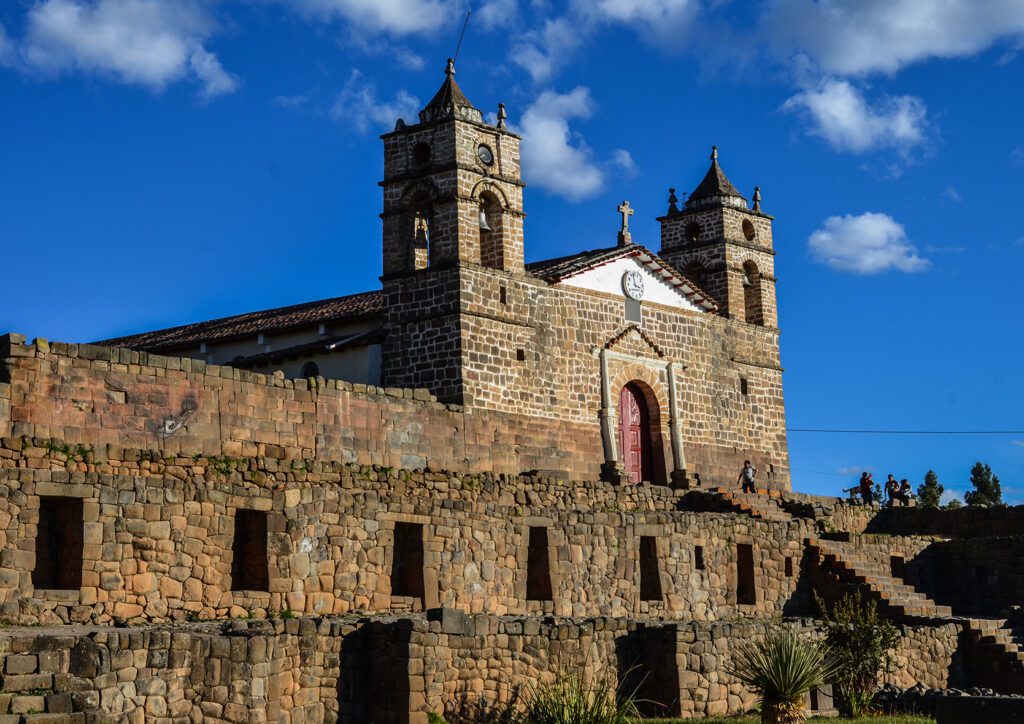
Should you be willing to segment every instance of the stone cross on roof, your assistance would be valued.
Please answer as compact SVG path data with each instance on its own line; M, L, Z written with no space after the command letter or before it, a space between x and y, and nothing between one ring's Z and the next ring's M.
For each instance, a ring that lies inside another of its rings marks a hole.
M618 236L618 241L619 245L624 245L632 243L631 236L628 226L628 217L634 215L634 211L630 206L629 202L624 200L616 209L622 215L621 227Z

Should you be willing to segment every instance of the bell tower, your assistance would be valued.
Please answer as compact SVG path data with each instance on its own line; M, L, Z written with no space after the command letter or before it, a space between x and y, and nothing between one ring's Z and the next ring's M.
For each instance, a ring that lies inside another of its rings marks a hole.
M455 80L454 62L449 58L443 83L432 99L419 113L419 124L407 125L400 119L393 132L383 135L385 159L384 167L383 250L385 279L403 276L432 268L448 268L462 263L523 273L523 212L519 146L520 138L506 129L504 106L499 106L496 125L486 123L481 112L472 105Z
M491 277L516 278L524 277L523 202L519 137L507 129L504 105L500 105L492 126L472 104L455 81L455 63L449 58L441 87L419 114L419 122L410 126L400 119L392 132L383 135L384 151L383 206L383 290L386 304L382 369L385 386L427 388L444 402L467 403L464 379L467 351L463 342L472 296L489 287L480 280Z
M772 217L762 212L760 190L755 188L752 207L728 179L719 164L717 147L712 148L710 169L680 209L674 189L670 189L669 208L666 215L658 219L661 224L661 256L718 301L722 316L771 329L778 329L775 286Z

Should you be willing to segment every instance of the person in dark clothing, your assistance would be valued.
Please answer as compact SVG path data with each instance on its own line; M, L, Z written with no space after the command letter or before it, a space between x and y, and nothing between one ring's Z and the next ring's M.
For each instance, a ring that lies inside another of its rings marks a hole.
M863 472L859 483L862 500L865 505L870 505L873 501L873 486L874 484L871 473Z
M899 490L899 484L896 480L893 474L890 473L884 487L885 494L888 500L889 507L892 507L895 503Z
M745 461L737 482L742 483L742 492L756 493L755 478L757 470L748 459Z
M898 500L902 506L909 506L909 503L912 496L912 487L907 479L903 479L900 483L898 488L894 496L895 500Z

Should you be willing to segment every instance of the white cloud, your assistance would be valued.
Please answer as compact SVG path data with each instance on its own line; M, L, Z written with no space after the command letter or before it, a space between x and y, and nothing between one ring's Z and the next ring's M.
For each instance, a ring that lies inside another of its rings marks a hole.
M1015 446L1024 448L1024 440L1013 440L1012 439L1011 444Z
M573 54L583 43L583 30L568 17L548 19L541 28L524 33L517 44L513 47L511 55L512 61L528 72L535 83L541 83L550 79L562 65L568 62Z
M595 194L604 186L604 174L594 161L592 151L580 138L574 138L568 123L571 118L587 118L593 113L593 104L588 88L580 86L565 94L549 91L544 92L523 113L521 130L524 138L522 153L524 173L529 182L572 201L577 201Z
M517 0L488 0L476 13L476 18L485 30L491 30L509 25L515 18L518 12L518 5Z
M636 163L629 151L622 149L616 149L613 154L609 165L623 175L629 177L634 176L638 171Z
M273 99L273 104L281 108L290 109L300 108L307 105L310 100L309 96L300 94L299 95L287 96L278 96Z
M407 35L435 30L459 14L461 5L460 0L279 0L307 15L325 21L340 20L365 31L386 33L393 35Z
M1013 149L1010 154L1010 159L1011 165L1018 166L1024 166L1024 146L1018 146Z
M354 68L344 88L337 97L330 111L330 115L334 120L351 125L360 133L391 130L399 118L415 123L420 105L419 100L404 90L400 90L389 100L378 99L376 85L364 80L361 72Z
M127 84L144 86L159 92L169 84L191 76L202 85L201 96L208 97L229 93L237 88L237 80L225 71L216 56L202 46L214 29L213 24L199 5L189 1L153 0L43 0L28 12L26 33L21 54L27 70L47 74L71 71L108 76Z
M14 54L14 46L8 37L4 26L0 23L0 65L7 65L13 62Z
M952 58L969 56L984 50L1000 40L1024 35L1024 4L1017 0L775 0L768 8L765 26L772 39L783 52L807 53L824 72L843 75L859 75L875 72L893 73L906 65L932 58Z
M927 111L922 101L912 96L886 97L874 105L868 103L861 92L848 81L840 79L829 79L815 89L798 93L783 104L782 109L801 113L809 123L809 132L826 140L835 150L857 154L883 148L893 148L905 153L925 140L927 136Z
M947 185L943 191L942 196L955 203L961 203L963 199L959 191L951 185Z
M907 272L918 272L928 267L931 262L919 256L916 248L908 241L904 227L886 214L869 212L858 215L833 216L826 219L824 226L811 234L808 241L810 251L815 260L840 271L847 271L859 274L872 274L892 270Z
M639 33L642 38L654 40L662 45L669 43L677 46L684 40L683 33L699 12L699 2L695 0L596 0L576 0L575 4L583 16L603 21L620 23L631 27Z
M201 47L197 47L190 56L190 66L192 70L203 85L201 95L207 99L234 92L238 86L238 79L226 72L215 55Z

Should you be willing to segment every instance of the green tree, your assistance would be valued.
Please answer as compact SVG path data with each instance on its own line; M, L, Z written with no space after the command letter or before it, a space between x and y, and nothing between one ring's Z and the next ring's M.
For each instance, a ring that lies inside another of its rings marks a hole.
M961 502L957 499L954 498L949 501L949 503L944 507L949 510L953 510L958 509L963 507Z
M835 679L839 705L845 715L862 716L870 707L880 674L890 666L890 652L899 642L899 633L895 626L879 614L875 600L863 598L860 589L845 594L830 607L815 595L823 616L827 647L839 662Z
M991 507L1003 505L1000 482L998 477L994 475L989 465L978 462L971 469L971 483L975 490L964 493L964 499L967 505L974 507Z
M934 470L930 470L925 474L924 483L917 489L918 505L925 508L938 508L940 505L941 497L944 491L944 486L940 483L937 475Z

